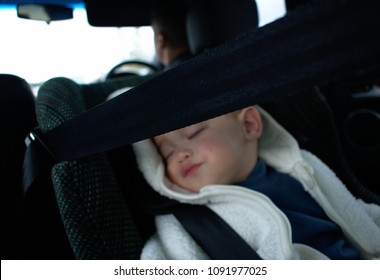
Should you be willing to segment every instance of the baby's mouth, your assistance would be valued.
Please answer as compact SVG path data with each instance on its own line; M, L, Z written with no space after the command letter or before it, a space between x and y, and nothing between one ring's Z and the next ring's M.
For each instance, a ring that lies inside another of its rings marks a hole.
M182 168L181 172L183 177L187 177L195 174L198 170L201 165L202 164L189 164L191 165L187 165Z

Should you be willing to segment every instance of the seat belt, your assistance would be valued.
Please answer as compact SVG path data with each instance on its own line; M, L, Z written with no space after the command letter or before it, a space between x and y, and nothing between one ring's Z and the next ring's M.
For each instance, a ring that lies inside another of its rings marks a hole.
M201 205L193 205L179 204L171 210L172 212L186 230L211 259L218 260L261 260L262 258L258 255L254 249L249 246L247 242L240 237L227 223L208 207Z
M258 104L275 99L300 89L345 77L359 75L368 71L380 71L380 54L377 40L380 36L380 23L378 16L380 1L362 0L347 0L331 1L321 0L309 5L304 5L287 16L257 30L249 32L212 50L207 51L160 75L62 124L46 133L52 151L58 161L73 159L105 151L183 127L254 104Z
M46 176L50 177L51 169L56 162L52 154L47 145L46 140L43 134L39 128L34 128L29 134L25 140L27 147L25 153L23 165L23 194L25 195L30 187L32 186L37 179Z
M150 214L155 215L160 215L173 214L183 227L211 259L220 260L260 260L261 258L251 246L232 228L216 213L204 205L198 205L181 203L175 200L162 196L155 191L148 185L142 184L139 188L139 195L144 198L142 203L145 211Z

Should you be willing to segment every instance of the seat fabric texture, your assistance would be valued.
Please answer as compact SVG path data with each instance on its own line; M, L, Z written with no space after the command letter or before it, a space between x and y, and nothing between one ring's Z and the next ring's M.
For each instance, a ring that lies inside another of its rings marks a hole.
M142 248L142 239L127 203L125 197L113 172L107 155L103 153L75 160L60 162L55 165L52 170L52 179L58 205L69 241L77 259L138 259ZM126 78L117 79L94 85L80 85L67 78L58 77L47 81L42 85L39 91L36 106L38 122L42 131L45 133L64 122L82 113L89 108L103 102L110 93L119 88L132 86L148 77L141 77L132 81Z

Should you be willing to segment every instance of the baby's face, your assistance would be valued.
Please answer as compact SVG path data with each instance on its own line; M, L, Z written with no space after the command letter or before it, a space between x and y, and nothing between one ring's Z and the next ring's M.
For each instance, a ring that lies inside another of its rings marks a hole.
M154 140L166 164L166 175L175 184L186 189L197 193L203 186L211 184L229 184L241 181L245 179L252 167L246 161L247 155L247 140L241 123L234 114L229 114L196 124L171 132L155 137Z

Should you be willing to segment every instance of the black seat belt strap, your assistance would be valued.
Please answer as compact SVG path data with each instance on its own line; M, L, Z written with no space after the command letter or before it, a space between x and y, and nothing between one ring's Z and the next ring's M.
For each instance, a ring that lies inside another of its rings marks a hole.
M262 258L257 254L255 250L248 245L226 222L208 207L200 205L191 205L181 204L171 209L172 212L186 230L211 259L220 260L261 260Z
M380 23L379 19L380 1L362 0L347 0L325 1L320 0L310 5L306 5L273 23L246 34L191 59L175 68L171 69L117 97L94 108L66 122L46 133L52 150L58 161L73 159L112 149L224 114L247 106L272 100L303 88L372 70L380 71L380 54L377 40L380 36Z
M51 169L56 162L52 154L47 145L46 140L39 128L35 128L28 136L25 141L27 146L25 153L23 165L23 193L25 194L33 183L39 178L45 176L51 177Z

